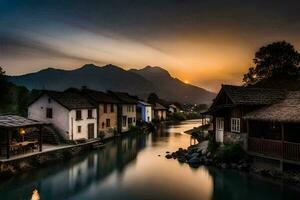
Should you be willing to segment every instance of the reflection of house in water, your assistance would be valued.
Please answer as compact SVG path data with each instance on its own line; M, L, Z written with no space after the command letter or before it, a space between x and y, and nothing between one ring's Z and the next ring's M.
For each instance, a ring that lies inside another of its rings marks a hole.
M47 197L41 196L41 199L46 199L69 198L83 191L96 181L106 178L115 171L120 172L130 163L135 160L140 150L145 149L147 135L142 134L140 135L130 135L119 138L107 144L104 149L90 153L88 156L77 157L67 163L63 163L60 165L55 165L51 168L46 168L36 172L35 177L31 177L32 175L23 176L12 180L14 186L22 185L22 191L13 190L15 194L10 194L11 196L15 196L17 200L21 193L22 194L31 195L31 191L36 188L40 194L47 194ZM1 190L7 190L6 186L1 186ZM25 184L27 187L23 188ZM29 197L25 199L29 199Z

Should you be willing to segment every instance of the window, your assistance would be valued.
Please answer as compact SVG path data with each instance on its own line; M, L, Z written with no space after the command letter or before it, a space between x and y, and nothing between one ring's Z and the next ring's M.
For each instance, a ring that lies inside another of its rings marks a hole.
M240 118L231 118L231 132L235 132L239 133L240 131Z
M82 119L82 115L81 110L76 110L76 120L81 120Z
M47 108L46 111L46 118L53 118L53 112L52 108Z
M81 133L81 126L78 126L77 128L77 132L80 133Z
M90 109L88 111L88 119L92 119L93 117L93 111L94 110Z
M104 104L104 113L107 113L107 104Z
M106 127L110 127L110 119L106 119Z
M114 110L114 106L115 105L111 104L110 110L113 114Z
M124 116L122 118L122 126L125 127L126 127L127 122L127 118L128 117Z
M129 126L132 125L132 121L133 122L132 118L128 118L128 124Z

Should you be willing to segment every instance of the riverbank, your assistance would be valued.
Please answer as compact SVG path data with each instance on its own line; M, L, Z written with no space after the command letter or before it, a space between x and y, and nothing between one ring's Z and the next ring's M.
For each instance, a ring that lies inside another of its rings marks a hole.
M174 152L166 152L165 158L172 159L176 160L181 163L185 163L194 168L198 168L201 166L212 166L221 169L228 169L240 171L244 172L250 175L260 176L274 179L283 181L288 183L292 183L296 184L300 186L300 173L291 171L285 172L280 171L275 169L263 168L257 168L252 165L252 159L244 152L240 149L236 146L223 146L218 148L218 151L209 151L209 140L190 146L186 149L180 148ZM233 155L227 155L231 153Z
M15 175L30 171L31 170L42 168L57 162L69 160L88 151L92 150L94 146L99 144L101 142L98 140L93 140L85 143L73 145L59 146L52 149L20 156L13 158L0 160L0 179L5 180Z

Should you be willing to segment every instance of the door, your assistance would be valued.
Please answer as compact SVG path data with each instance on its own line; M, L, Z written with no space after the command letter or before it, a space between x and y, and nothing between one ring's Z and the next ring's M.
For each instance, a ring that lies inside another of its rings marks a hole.
M217 118L216 119L216 141L218 142L223 143L224 126L224 118L219 117Z
M88 139L93 139L94 137L94 124L88 124Z

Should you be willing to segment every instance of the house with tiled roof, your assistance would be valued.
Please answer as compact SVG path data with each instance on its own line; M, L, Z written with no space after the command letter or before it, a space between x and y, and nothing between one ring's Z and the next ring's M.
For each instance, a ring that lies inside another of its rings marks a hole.
M63 92L53 91L45 91L40 92L42 93L28 105L28 118L31 119L53 124L59 131L63 137L70 140L85 139L91 139L97 137L97 110L95 106L85 97L75 90L71 90Z
M136 110L138 102L138 98L130 95L128 93L122 92L118 92L108 91L108 94L113 96L114 97L119 100L118 109L118 131L119 133L123 133L129 131L130 127L132 127L136 126L137 115Z
M162 120L166 120L167 114L167 108L162 105L158 103L154 103L152 106L152 115L153 119L161 121Z
M99 135L103 134L103 136L101 137L107 138L112 137L117 133L118 127L118 106L121 102L122 103L119 99L112 95L111 94L89 89L82 89L81 91L83 95L90 99L90 100L97 108L97 131Z
M286 90L274 89L258 88L238 86L228 85L222 85L222 87L209 109L202 114L213 116L213 128L217 142L223 143L227 143L236 142L243 143L244 147L246 147L246 140L247 124L244 118L245 115L251 112L259 109L265 106L271 105L278 102L282 100L286 97Z

